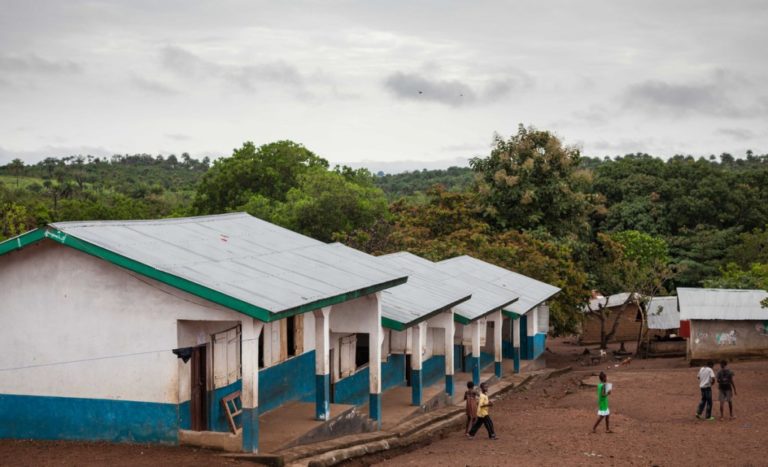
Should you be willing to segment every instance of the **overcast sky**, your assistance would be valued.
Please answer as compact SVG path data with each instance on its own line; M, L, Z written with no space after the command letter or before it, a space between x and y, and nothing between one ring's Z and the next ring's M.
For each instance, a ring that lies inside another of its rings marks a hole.
M228 155L246 140L261 144L281 139L296 140L329 160L388 170L454 166L475 155L487 155L494 132L509 136L520 123L554 131L568 144L580 146L586 155L600 156L642 151L664 157L680 153L699 155L768 151L768 1L482 1L226 1L162 1L0 0L0 164L16 156L30 162L49 156L126 153L177 154L187 151L195 157Z

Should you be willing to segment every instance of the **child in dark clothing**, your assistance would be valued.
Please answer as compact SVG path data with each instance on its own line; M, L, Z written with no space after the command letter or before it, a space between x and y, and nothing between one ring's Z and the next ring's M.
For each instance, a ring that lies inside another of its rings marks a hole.
M735 418L733 414L732 396L736 394L733 371L727 368L727 361L723 360L720 363L720 369L717 374L716 377L719 393L720 419L724 420L724 402L728 401L729 413L731 419Z
M467 384L467 389L464 394L465 406L465 411L467 419L465 430L465 434L469 434L470 429L475 422L477 415L477 394L474 388L474 384L471 380Z

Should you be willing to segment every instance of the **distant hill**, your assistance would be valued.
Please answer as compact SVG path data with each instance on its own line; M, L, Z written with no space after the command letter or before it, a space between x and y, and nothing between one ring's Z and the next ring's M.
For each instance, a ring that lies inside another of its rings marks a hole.
M426 191L435 185L440 184L450 191L462 191L470 188L474 180L473 173L470 168L462 167L452 167L442 170L426 170L406 172L395 174L389 174L377 176L375 182L387 195L392 200L412 196Z

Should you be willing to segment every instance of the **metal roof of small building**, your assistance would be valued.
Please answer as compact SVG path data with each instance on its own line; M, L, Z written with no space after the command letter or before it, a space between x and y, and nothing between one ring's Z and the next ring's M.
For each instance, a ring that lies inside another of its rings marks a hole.
M388 255L416 270L420 270L425 274L431 274L448 286L457 290L472 291L470 299L454 307L454 314L459 322L466 323L479 319L496 310L504 308L519 299L519 295L507 289L486 282L462 271L452 264L436 263L406 252L401 252L392 255Z
M591 299L588 305L582 310L585 312L591 311L596 311L602 308L612 308L624 305L630 298L630 293L625 292L608 296L608 297L601 296Z
M679 312L681 320L768 320L768 308L763 308L760 302L768 297L768 293L764 290L732 289L698 288L677 288Z
M647 313L648 329L655 329L664 330L671 329L678 329L680 326L680 314L677 302L678 298L674 296L666 297L654 297L649 300L647 307Z
M445 260L439 263L444 265L451 264L456 268L479 279L512 291L519 296L519 300L505 307L505 311L510 311L519 315L523 314L557 294L562 289L549 284L470 256L466 255Z
M446 284L438 277L440 273L434 264L426 260L427 269L415 268L398 259L397 254L374 257L367 254L336 243L335 247L348 250L350 254L374 260L388 270L397 270L402 274L408 276L408 282L382 291L382 310L383 324L387 327L394 329L401 330L414 325L429 318L437 313L447 310L470 299L472 294L467 288L455 287Z
M167 277L170 284L207 298L205 291L214 291L219 303L230 306L230 301L245 312L263 320L271 320L335 303L404 283L408 276L394 269L385 267L373 258L365 259L335 245L329 245L243 213L157 220L65 222L51 224L44 236L102 257L111 255L113 262L156 276Z

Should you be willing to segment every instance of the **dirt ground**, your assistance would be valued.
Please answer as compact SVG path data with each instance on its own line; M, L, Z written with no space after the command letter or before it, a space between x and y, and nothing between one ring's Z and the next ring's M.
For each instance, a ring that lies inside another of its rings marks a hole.
M616 369L611 362L585 367L576 362L583 347L568 343L567 339L550 341L547 357L549 367L573 366L574 371L553 379L538 382L524 391L509 394L490 411L500 440L487 441L482 430L475 440L468 440L458 431L411 452L403 453L386 453L353 464L360 465L376 464L386 466L417 465L468 466L523 465L656 465L660 466L707 465L768 466L765 443L768 438L768 361L736 362L732 364L738 393L735 399L736 420L698 421L694 416L699 394L696 379L697 369L689 367L682 358L671 359L637 360ZM249 462L223 458L214 451L174 447L92 443L23 441L0 440L0 466L116 466L255 465ZM615 388L610 398L612 434L605 434L603 427L595 434L591 434L591 427L596 418L596 388L581 386L581 381L604 369ZM714 415L719 415L716 400Z
M562 339L551 343L547 354L549 367L573 366L574 371L557 378L536 383L527 390L510 394L490 411L500 440L488 441L483 428L475 440L466 440L462 432L455 432L420 449L389 459L385 456L366 460L382 466L423 465L459 466L530 465L641 465L656 466L707 465L768 466L765 443L768 438L768 363L764 361L734 362L729 366L734 370L737 395L734 399L735 420L726 419L713 421L696 420L695 413L699 392L696 378L697 368L690 368L682 358L637 360L616 369L612 361L586 368L575 361L583 347L569 344ZM591 428L596 418L596 388L580 386L580 382L604 370L615 387L610 400L612 434L605 433L604 424L592 435ZM715 389L714 417L719 417L719 406Z
M43 466L47 467L72 466L147 466L213 466L256 465L249 462L243 462L222 457L215 451L169 446L113 444L103 443L90 443L55 441L28 441L0 440L0 466Z

